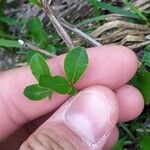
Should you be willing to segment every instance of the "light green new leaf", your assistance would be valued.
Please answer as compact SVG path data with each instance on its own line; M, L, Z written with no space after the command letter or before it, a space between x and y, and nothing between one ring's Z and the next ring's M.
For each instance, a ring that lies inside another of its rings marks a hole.
M131 81L130 83L139 89L142 94L144 98L145 104L149 104L150 102L150 73L147 71L140 71L140 73L139 71Z
M52 95L52 91L49 89L42 87L37 84L35 84L33 85L27 86L24 91L24 94L28 99L36 101L40 100L51 95Z
M40 80L39 82L40 86L51 89L52 90L56 92L61 94L65 94L69 93L72 89L72 87L68 82L67 80L60 76L50 77L52 76L46 75L42 75L40 76Z
M81 47L77 47L79 48L75 48L73 49L66 55L64 65L65 72L67 77L70 83L71 82L73 84L74 84L79 80L81 76L85 71L87 67L88 63L88 56L85 48Z
M5 39L0 39L0 47L14 48L20 48L21 47L18 42L19 41Z
M48 42L48 37L45 31L42 23L39 18L35 17L33 17L29 22L29 29L36 42L37 42L41 44L47 44Z
M39 80L40 76L43 74L51 75L50 72L49 68L46 62L43 57L38 54L34 54L31 59L29 64L32 72L36 79Z
M149 150L150 148L150 135L144 135L142 136L141 136L140 140L139 144L140 142L140 150Z

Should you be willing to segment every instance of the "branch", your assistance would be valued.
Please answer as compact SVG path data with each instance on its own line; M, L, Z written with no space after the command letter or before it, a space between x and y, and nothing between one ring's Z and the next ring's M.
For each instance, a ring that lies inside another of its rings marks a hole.
M71 39L67 33L64 29L59 22L52 9L52 8L46 0L41 0L42 7L45 12L46 12L52 23L55 28L60 36L64 41L70 50L71 49L75 47L74 44Z
M88 42L94 46L99 46L103 45L101 44L91 37L80 30L67 22L62 18L60 20L62 21L60 22L62 26L63 26L67 29L73 32L82 38L83 38Z
M49 57L56 57L56 55L48 52L37 47L27 42L25 42L22 40L18 40L19 44L25 48L27 49L31 49L35 51L39 52Z

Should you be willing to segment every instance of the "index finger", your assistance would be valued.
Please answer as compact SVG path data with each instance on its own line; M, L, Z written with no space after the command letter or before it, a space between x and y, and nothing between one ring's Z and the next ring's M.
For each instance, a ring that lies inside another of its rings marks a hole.
M60 106L63 102L67 100L68 95L63 96L58 94L54 94L51 101L47 99L38 102L34 102L30 101L23 95L23 91L26 86L36 82L30 70L27 66L22 68L16 69L5 72L0 76L0 98L1 96L0 103L0 116L1 114L0 121L1 125L0 132L0 140L4 139L7 136L18 128L25 123L45 114L52 111ZM88 68L83 76L79 82L76 86L79 90L89 86L94 85L104 85L110 88L115 89L121 86L131 79L135 73L137 69L137 60L136 56L132 51L125 47L119 46L100 46L102 47L88 49L89 63ZM53 75L64 75L63 63L64 61L64 55L62 55L48 61L50 67Z

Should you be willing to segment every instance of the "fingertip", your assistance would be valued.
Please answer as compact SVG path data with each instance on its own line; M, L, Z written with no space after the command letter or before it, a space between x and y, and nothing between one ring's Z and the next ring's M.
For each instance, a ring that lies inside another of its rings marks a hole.
M138 60L136 54L132 50L127 47L119 45L105 45L107 46L103 46L103 48L106 52L107 50L111 52L110 57L112 54L112 59L114 60L111 60L111 58L107 58L109 59L111 63L110 65L112 66L114 65L117 69L116 74L119 74L119 77L117 78L116 79L118 84L114 85L114 87L113 89L117 88L123 85L129 81L135 74L137 70L138 66ZM113 59L113 55L115 55L114 57Z
M130 85L125 85L123 86L117 90L116 95L118 99L119 103L119 122L123 122L132 120L133 119L134 119L140 115L144 108L144 102L142 94L134 87Z
M79 88L83 88L86 87L87 83L90 85L98 84L106 86L112 89L116 89L123 85L127 82L133 77L137 70L138 63L137 58L134 52L128 48L123 46L111 45L106 45L108 46L104 46L91 48L88 49L89 61L89 65L83 78L82 77L78 85Z

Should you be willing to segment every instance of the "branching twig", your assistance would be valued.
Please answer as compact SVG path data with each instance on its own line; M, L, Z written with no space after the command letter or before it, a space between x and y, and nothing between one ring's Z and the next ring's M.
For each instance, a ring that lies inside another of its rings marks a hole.
M67 22L62 18L59 20L62 22L60 22L62 25L63 26L67 29L73 32L82 38L83 38L92 45L95 46L101 46L101 44L91 37L80 30Z
M56 57L56 55L48 52L37 47L27 42L21 41L23 40L18 40L19 44L25 48L27 49L31 49L39 52L49 57Z
M54 26L58 33L64 41L68 47L70 49L75 47L71 39L67 33L64 29L59 22L52 9L48 2L45 0L41 0L42 6L44 11L45 11L52 22L53 26Z

